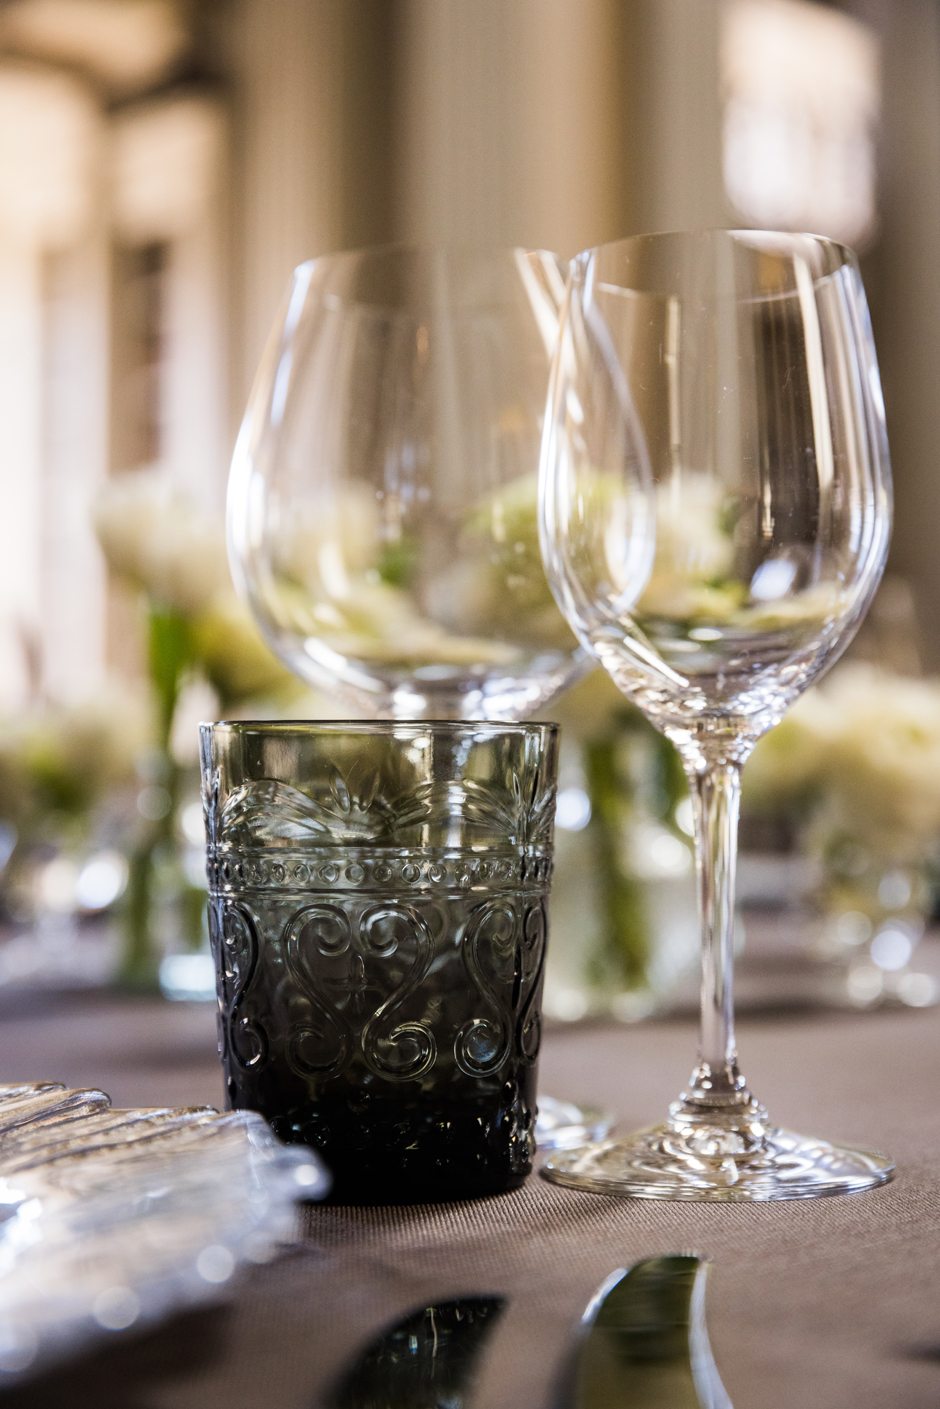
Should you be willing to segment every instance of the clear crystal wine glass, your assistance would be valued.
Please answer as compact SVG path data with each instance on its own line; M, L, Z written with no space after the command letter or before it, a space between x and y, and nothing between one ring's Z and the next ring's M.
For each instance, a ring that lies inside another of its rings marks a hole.
M887 553L891 510L890 472L879 379L862 282L852 252L828 240L801 234L715 231L634 238L585 252L572 263L553 370L542 455L540 514L543 553L556 600L581 641L594 651L617 684L675 744L686 768L693 800L703 940L700 1051L689 1085L661 1126L550 1156L543 1170L555 1182L593 1190L662 1199L766 1200L847 1192L883 1183L894 1170L888 1158L779 1130L746 1086L735 1055L732 990L735 854L741 768L758 737L778 722L792 701L837 658L852 637L877 586Z
M539 552L537 516L538 449L565 270L550 253L498 248L470 249L385 247L318 258L299 267L257 376L233 462L228 503L230 554L234 573L271 647L302 680L375 717L477 719L515 723L533 713L591 662L552 601Z
M228 498L229 555L236 582L273 650L298 677L361 713L378 717L520 722L595 663L560 615L548 586L539 548L537 509L539 451L549 372L565 285L565 268L550 252L505 248L382 247L318 258L299 266L260 366L233 459ZM560 1144L593 1117L542 1095L537 1135L540 1146Z

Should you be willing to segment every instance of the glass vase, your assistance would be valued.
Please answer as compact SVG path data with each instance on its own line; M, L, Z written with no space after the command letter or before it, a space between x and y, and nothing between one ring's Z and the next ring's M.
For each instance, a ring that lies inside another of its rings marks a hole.
M635 711L623 709L606 727L577 742L565 738L561 751L556 840L556 885L552 905L553 945L546 972L545 1015L569 1021L587 1017L611 1017L628 1023L669 1008L687 989L698 962L700 946L688 789L674 748Z

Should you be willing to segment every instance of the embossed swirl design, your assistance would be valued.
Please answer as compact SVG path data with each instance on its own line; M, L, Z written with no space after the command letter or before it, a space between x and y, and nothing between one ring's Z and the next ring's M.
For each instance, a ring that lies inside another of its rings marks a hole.
M428 1025L416 1021L395 1023L395 1015L422 983L433 959L433 941L427 922L412 905L390 901L367 908L358 919L352 919L339 907L323 903L306 906L291 919L285 934L286 961L292 979L313 1010L314 1017L292 1027L288 1035L287 1059L298 1075L324 1078L338 1075L349 1064L369 993L378 991L380 1000L361 1026L358 1043L368 1067L378 1075L395 1081L414 1079L430 1068L437 1055L437 1042ZM397 953L405 954L414 951L406 970L387 997L368 982L365 964L367 958L387 960ZM321 961L346 958L339 970L327 974Z
M303 992L314 1011L315 1019L292 1027L287 1038L287 1057L291 1067L301 1075L325 1077L337 1075L348 1063L352 1039L351 1029L344 1015L321 997L321 985L316 972L309 966L313 951L327 957L338 957L349 952L352 939L349 921L343 909L326 904L315 904L303 908L292 919L286 929L285 948L287 967L298 989Z
M248 992L259 963L259 941L254 919L245 906L227 900L222 907L218 961L220 967L225 1000L222 1006L223 1035L227 1048L239 1065L246 1070L263 1065L268 1057L268 1041L263 1027L244 1012Z
M525 970L520 987L519 1002L513 1006L518 1012L515 1036L517 1055L523 1063L530 1065L536 1060L540 1046L541 1028L540 1006L538 1002L546 954L547 922L544 901L540 900L526 908L522 929L522 950Z
M478 994L483 1015L472 1018L458 1030L454 1044L454 1055L458 1067L468 1075L478 1077L496 1072L503 1065L509 1052L511 1015L501 1001L492 977L488 977L483 962L484 950L491 962L491 974L511 963L517 940L518 920L515 906L509 900L482 905L476 908L465 931L462 948L463 962Z
M357 1050L374 1075L393 1081L417 1080L434 1066L442 1038L452 1049L457 1067L469 1077L497 1074L511 1057L527 1065L535 1061L539 1046L538 996L545 956L545 901L502 895L469 907L460 940L460 962L475 995L464 1007L474 1014L446 1036L433 1030L431 1018L407 1018L407 1005L427 981L437 951L428 918L407 901L386 898L356 913L319 896L295 912L284 925L280 946L292 991L304 1000L302 1019L291 1022L286 1033L286 1060L297 1076L319 1080L333 1079L347 1069ZM261 1068L269 1057L269 1039L256 1013L267 1011L266 999L252 1000L251 989L265 960L258 936L258 923L247 903L216 899L213 926L222 973L222 1025L226 1047L233 1061L245 1072ZM278 980L279 990L296 1012L288 989ZM426 1012L438 1011L434 995Z
M436 1039L427 1024L410 1022L389 1026L394 1014L419 987L427 974L433 957L433 940L426 921L413 906L387 903L372 908L363 915L360 924L360 934L366 947L382 958L387 958L399 947L399 932L403 929L415 940L415 956L405 977L365 1025L360 1039L367 1065L378 1074L396 1080L415 1079L433 1066L437 1053Z
M470 1194L516 1184L528 1172L533 1148L535 1065L540 1039L538 1012L546 943L545 901L551 878L554 751L539 735L523 745L469 725L467 736L326 738L261 725L256 728L203 730L202 769L212 944L219 968L219 1015L230 1104L262 1110L284 1137L321 1147L338 1178L397 1178L406 1193L420 1174L428 1187L452 1179Z

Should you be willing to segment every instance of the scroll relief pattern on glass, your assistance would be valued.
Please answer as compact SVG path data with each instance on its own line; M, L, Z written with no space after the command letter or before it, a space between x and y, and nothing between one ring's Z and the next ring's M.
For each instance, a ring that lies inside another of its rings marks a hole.
M511 1057L526 1066L536 1060L540 1037L537 1002L545 956L545 897L551 873L550 840L555 791L538 776L512 775L504 788L476 782L425 783L390 804L375 774L354 786L337 771L316 796L267 778L241 785L220 806L217 778L207 799L211 930L220 976L220 1024L224 1054L244 1070L259 1070L269 1058L269 1041L252 994L259 977L259 932L275 943L284 974L306 1003L288 1033L286 1059L299 1077L323 1080L339 1076L359 1054L374 1075L393 1081L417 1080L434 1066L444 1045L451 1049L457 1068L473 1078L497 1073ZM478 1016L451 1031L429 986L448 944L458 945L464 974L479 995ZM425 828L450 822L467 845L431 848L413 844ZM473 849L473 832L498 828L512 845Z

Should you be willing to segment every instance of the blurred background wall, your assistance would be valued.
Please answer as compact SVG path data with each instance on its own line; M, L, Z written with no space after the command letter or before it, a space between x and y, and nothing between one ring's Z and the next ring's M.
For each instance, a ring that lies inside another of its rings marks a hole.
M940 518L940 397L940 4L932 0L549 0L5 0L0 6L0 534L0 708L83 697L111 670L139 670L132 603L107 576L90 524L90 505L106 477L155 464L208 511L221 512L228 459L254 369L294 264L325 251L390 240L501 241L551 247L564 253L635 231L733 223L819 230L856 244L862 255L882 365L898 495L892 569L910 583L926 668L940 669L940 557L933 547Z

